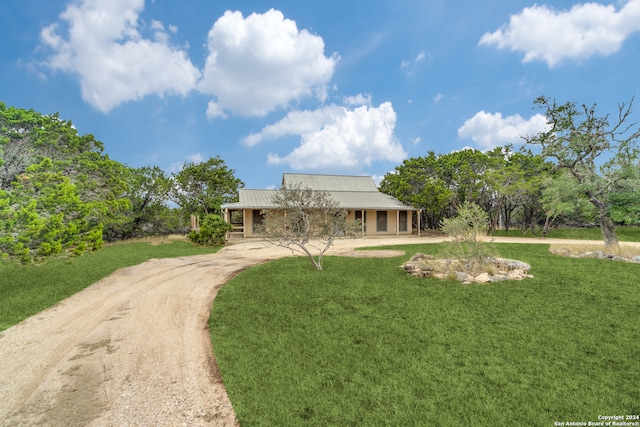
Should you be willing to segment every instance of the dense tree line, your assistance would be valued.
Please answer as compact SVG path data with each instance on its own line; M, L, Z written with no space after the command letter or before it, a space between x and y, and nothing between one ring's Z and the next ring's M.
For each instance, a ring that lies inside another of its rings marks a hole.
M594 107L578 106L572 103L559 104L541 96L534 103L544 110L548 123L548 130L525 138L526 146L515 153L511 146L497 148L485 153L470 148L447 154L436 154L432 151L425 156L406 160L385 176L379 187L382 191L422 210L422 222L427 228L438 229L444 219L455 216L460 206L467 202L481 206L488 216L491 229L518 227L524 230L541 227L545 233L553 224L580 225L594 223L600 225L605 243L610 246L618 245L614 225L640 225L640 158L637 143L640 133L635 123L629 121L633 101L619 105L619 115L612 119L607 115L599 117Z
M386 175L380 185L380 190L422 210L422 223L426 228L439 229L444 219L455 216L460 206L467 202L480 206L488 215L491 230L502 228L508 229L515 226L525 229L533 227L545 218L545 208L542 203L545 177L552 178L554 166L541 157L528 152L512 152L510 147L495 149L486 153L471 148L451 153L438 155L431 150L426 156L406 160L391 173Z
M189 215L207 215L219 213L221 203L235 200L242 183L218 156L198 164L185 164L180 172L169 176L157 166L134 168L111 159L104 151L104 146L91 135L80 135L70 121L62 120L58 114L46 115L30 110L8 107L0 101L0 255L26 263L56 254L77 255L85 251L98 249L103 242L138 237L176 233L186 234L190 229Z

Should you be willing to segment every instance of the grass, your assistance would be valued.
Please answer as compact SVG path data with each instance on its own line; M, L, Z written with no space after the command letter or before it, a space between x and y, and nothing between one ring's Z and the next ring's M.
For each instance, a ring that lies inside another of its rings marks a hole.
M546 237L551 238L590 240L603 240L600 227L594 227L592 228L578 228L556 229L549 230ZM640 242L640 227L616 227L616 233L620 241ZM541 237L541 229L537 229L536 232L516 230L497 230L492 233L492 236L523 237Z
M69 262L62 259L51 259L41 265L33 265L26 267L7 262L0 262L0 332L33 315L57 303L105 277L120 268L135 265L153 258L162 258L212 253L220 248L207 248L199 247L185 241L165 240L154 239L150 240L131 242L126 244L108 245L94 253L86 254Z
M210 320L213 346L225 385L241 425L317 426L406 425L553 425L554 421L597 421L598 414L640 414L640 289L640 265L603 260L563 258L549 253L547 245L495 244L502 256L531 263L533 280L465 286L457 282L410 278L398 266L417 251L436 254L443 245L392 247L408 251L404 258L378 259L327 257L322 273L311 269L304 258L286 258L246 270L223 287L217 296Z

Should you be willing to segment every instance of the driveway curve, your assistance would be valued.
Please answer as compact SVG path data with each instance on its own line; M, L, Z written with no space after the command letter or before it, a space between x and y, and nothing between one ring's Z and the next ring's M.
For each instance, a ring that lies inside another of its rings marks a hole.
M27 426L36 425L59 426L79 425L100 426L236 426L237 421L217 368L207 327L210 310L218 290L237 273L254 265L290 255L290 251L258 241L250 241L231 245L212 255L150 260L137 266L121 269L68 299L0 333L0 426ZM354 247L402 244L435 243L444 239L428 237L338 240L328 254L348 254ZM495 242L568 243L573 241L496 238Z

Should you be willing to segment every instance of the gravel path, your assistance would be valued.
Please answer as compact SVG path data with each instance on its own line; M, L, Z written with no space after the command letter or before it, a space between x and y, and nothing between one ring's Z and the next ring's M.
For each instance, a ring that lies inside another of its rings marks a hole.
M236 426L237 421L216 366L207 324L211 306L219 288L237 273L251 266L288 255L290 251L255 241L231 245L212 255L151 260L137 266L121 269L83 291L5 331L0 334L0 426L51 426ZM408 243L434 243L442 238L408 238L339 240L329 254L349 255L353 247L374 246ZM568 241L499 238L497 242L571 243Z

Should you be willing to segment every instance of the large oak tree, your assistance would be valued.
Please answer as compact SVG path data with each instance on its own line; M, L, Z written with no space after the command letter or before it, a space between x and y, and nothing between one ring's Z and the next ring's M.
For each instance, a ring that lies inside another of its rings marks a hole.
M618 241L611 215L612 202L608 195L635 175L637 167L635 163L638 157L637 142L640 137L640 130L634 122L630 122L633 100L619 105L617 117L597 114L595 104L591 106L584 105L580 106L572 102L560 104L546 97L540 97L535 100L536 106L543 110L547 118L548 130L526 138L528 143L541 146L543 157L554 159L557 167L567 169L575 180L575 184L579 190L597 210L604 243L609 247L618 247Z

